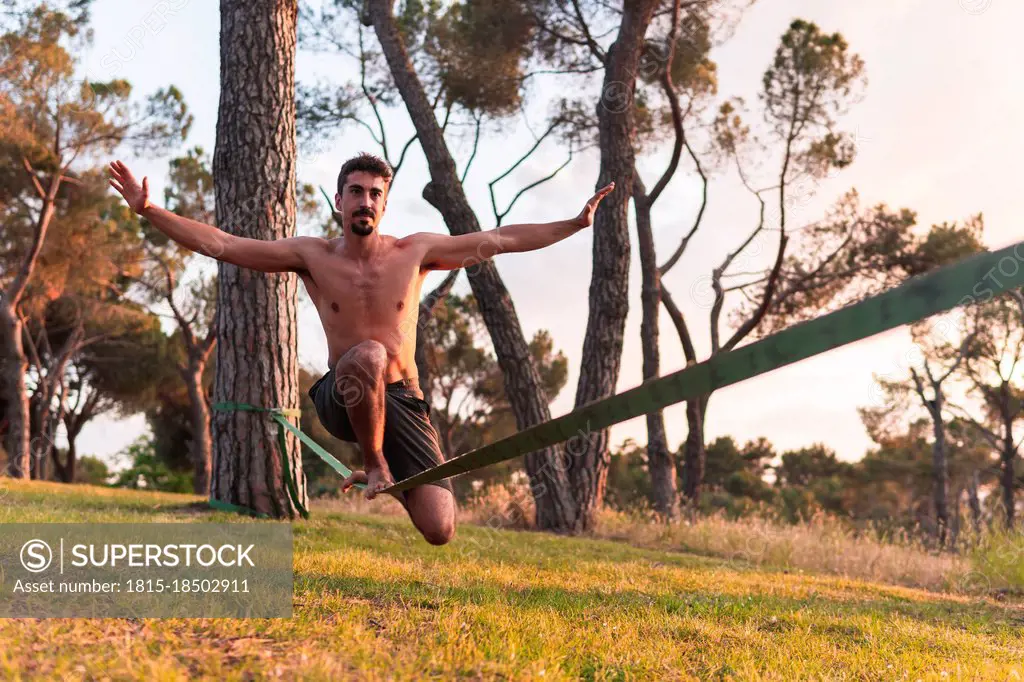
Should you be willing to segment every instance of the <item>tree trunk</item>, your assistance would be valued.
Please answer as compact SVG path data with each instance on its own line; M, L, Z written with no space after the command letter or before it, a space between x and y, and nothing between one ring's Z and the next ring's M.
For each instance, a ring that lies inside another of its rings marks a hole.
M962 498L965 491L962 486L957 488L956 492L952 497L952 513L950 519L950 541L949 546L954 552L958 551L959 540L962 524L962 517L961 510Z
M387 0L367 0L366 8L399 92L405 104L428 163L431 179L423 191L423 197L440 212L450 232L455 235L480 231L480 224L468 201L456 171L456 166L422 85L415 71ZM505 382L507 395L520 430L551 419L549 405L510 296L493 263L483 262L466 269L472 291L490 335ZM525 462L536 507L536 524L538 529L565 532L573 530L576 516L560 445L526 454ZM496 249L482 255L492 256Z
M1015 523L1015 498L1014 491L1015 477L1014 472L1015 450L1012 446L1012 440L1005 443L1001 456L1001 484L1006 526L1007 530L1013 530Z
M1014 496L1016 448L1013 430L1015 414L1011 405L1012 399L1008 381L1004 381L1001 387L1000 396L1000 405L1003 424L1003 445L1001 453L1001 483L1006 525L1007 530L1013 530L1015 523L1015 503Z
M593 261L589 301L589 315L584 341L575 404L577 408L614 394L619 374L625 324L628 311L628 275L630 260L628 204L633 193L634 167L635 106L634 99L637 70L646 32L658 3L654 0L638 0L625 4L618 34L607 55L602 93L597 109L600 155L597 188L614 180L616 188L598 207L593 225ZM609 463L608 429L595 433L582 434L570 460L569 475L577 506L576 531L592 529L603 500Z
M968 499L974 533L976 538L980 535L981 529L981 507L978 493L979 483L979 471L975 470L969 483L968 492L969 494Z
M62 482L74 484L77 466L77 447L76 442L79 434L86 421L83 419L70 425L65 421L68 443L68 449L66 462L60 463L58 458L54 456L54 466Z
M77 450L75 440L74 438L69 437L68 458L64 470L64 481L68 483L73 483L75 479L77 467Z
M943 396L941 387L933 382L934 399L928 406L932 417L934 439L933 454L934 504L936 517L938 542L940 547L945 546L947 532L949 525L949 514L947 501L948 491L948 466L946 442L944 424L942 418Z
M710 394L687 401L686 410L688 429L688 434L684 446L684 495L691 507L695 507L699 501L705 469L706 457L704 431L704 420Z
M642 179L637 173L634 179L633 193L641 264L642 284L641 298L642 306L641 336L643 359L643 381L658 377L660 372L659 332L660 292L660 277L657 264L652 231L651 209ZM652 502L657 513L667 520L674 519L678 514L675 462L668 448L663 411L657 410L646 415L648 437L647 446L648 467L652 485Z
M47 392L48 380L40 375L37 387L29 399L29 431L30 443L29 447L30 461L30 480L41 480L40 460L51 457L51 452L55 449L46 432L46 411L48 407Z
M3 356L0 360L0 388L3 392L3 401L6 405L7 432L4 447L8 457L7 474L12 477L28 479L30 475L30 439L29 422L30 418L29 403L25 378L28 364L23 345L23 325L9 306L0 306L0 339L4 340Z
M427 361L427 355L432 347L432 341L428 338L427 326L423 318L424 314L429 317L432 313L421 302L419 311L420 319L415 341L414 360L417 367L417 376L421 389L428 404L432 404L429 367Z
M55 368L48 371L46 376L41 378L37 391L30 401L31 409L30 428L31 442L30 446L32 478L38 480L49 480L49 466L51 461L56 462L59 456L59 450L56 445L58 428L64 419L65 405L65 389L63 383L64 372L70 355L70 349L65 349L57 359ZM58 406L56 415L51 411L54 396L58 397Z
M427 355L433 343L433 339L429 338L427 330L435 308L440 301L448 295L458 276L458 270L452 270L439 285L420 301L414 355L420 387L424 394L424 398L428 403L432 402L430 383L431 378L427 361Z
M38 480L38 473L37 460L42 439L42 428L40 416L39 402L41 398L41 391L38 386L29 399L29 476L29 480Z
M182 373L187 388L190 401L191 425L193 437L191 454L194 467L193 487L195 494L208 495L210 491L210 480L212 464L212 446L210 426L210 415L202 384L205 371L205 362L201 363L191 362L188 370Z
M295 234L296 197L295 102L295 68L297 0L221 0L221 86L214 161L217 224L227 231L252 238L274 240ZM262 273L219 262L218 311L214 402L235 401L262 407L294 408L298 401L296 298L298 280L290 273ZM265 413L217 411L213 420L213 459L210 498L244 506L277 517L295 518L297 510L288 493L283 457L295 480L298 503L305 506L307 499L299 442L288 433L285 452L278 452L277 423Z

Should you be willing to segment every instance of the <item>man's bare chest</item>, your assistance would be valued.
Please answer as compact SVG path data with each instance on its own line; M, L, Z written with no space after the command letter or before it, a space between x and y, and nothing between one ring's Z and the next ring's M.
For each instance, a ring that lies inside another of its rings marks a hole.
M329 313L346 316L352 315L363 316L369 314L386 315L402 312L417 298L422 278L418 263L397 253L371 262L354 262L342 257L328 255L311 262L308 272L299 274L312 300L322 314Z

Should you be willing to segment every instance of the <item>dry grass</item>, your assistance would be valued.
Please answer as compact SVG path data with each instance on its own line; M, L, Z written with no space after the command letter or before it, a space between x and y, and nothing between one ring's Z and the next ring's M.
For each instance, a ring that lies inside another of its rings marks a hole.
M649 514L633 514L604 510L591 537L623 541L639 547L679 551L746 562L755 566L798 572L818 573L940 591L974 592L1006 583L984 577L993 571L980 569L977 561L968 556L934 552L910 536L883 539L873 534L856 533L845 524L825 516L818 517L806 524L792 525L755 517L733 520L718 516L707 516L667 524L655 522ZM459 510L459 521L493 528L526 529L532 527L535 513L532 499L526 486L503 485L487 488ZM989 550L988 565L1003 567L1002 574L1014 574L1005 548L1001 551ZM1016 548L1024 547L1024 543L1017 541ZM402 510L395 504L395 513Z
M895 541L884 541L866 534L857 534L839 522L824 516L805 524L789 525L758 518L746 518L734 521L719 516L701 517L694 521L682 521L666 525L639 521L623 513L604 512L596 536L627 541L637 546L676 550L743 561L761 567L781 568L788 571L822 573L857 579L943 591L958 590L970 586L963 579L971 570L968 560L961 556L930 551L918 542L908 538Z

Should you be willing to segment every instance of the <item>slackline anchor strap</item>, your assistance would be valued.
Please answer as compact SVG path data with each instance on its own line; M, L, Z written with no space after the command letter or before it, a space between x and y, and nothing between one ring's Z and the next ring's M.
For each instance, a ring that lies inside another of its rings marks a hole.
M301 411L297 409L273 408L265 408L237 402L221 402L213 405L213 410L224 411L244 411L268 413L278 424L278 440L286 486L293 504L304 519L309 519L309 512L301 502L298 492L298 487L286 455L286 442L285 429L292 432L303 443L343 477L351 476L352 471L313 440L292 424L288 417L301 417ZM212 508L221 510L247 514L261 518L269 518L268 514L256 511L242 505L238 505L211 498L208 502ZM365 488L365 484L355 484L359 488Z

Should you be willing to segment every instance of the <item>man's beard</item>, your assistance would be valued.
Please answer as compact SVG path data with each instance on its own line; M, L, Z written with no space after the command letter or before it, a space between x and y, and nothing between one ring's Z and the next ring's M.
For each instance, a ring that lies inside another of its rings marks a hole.
M367 222L362 222L359 218L364 216L356 216L351 223L351 229L353 233L359 236L367 236L373 233L374 227L371 219Z

